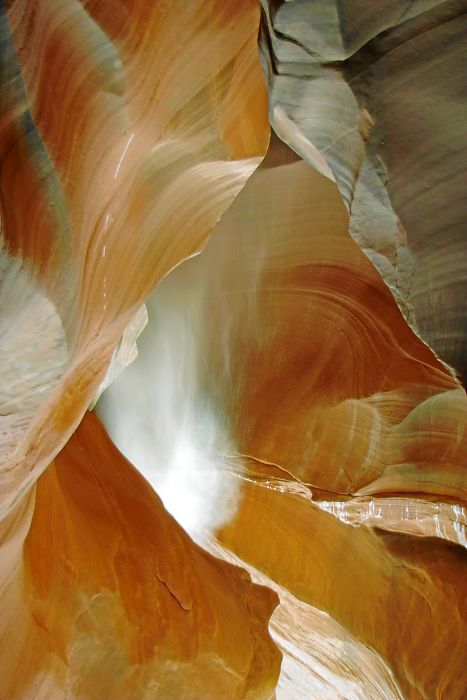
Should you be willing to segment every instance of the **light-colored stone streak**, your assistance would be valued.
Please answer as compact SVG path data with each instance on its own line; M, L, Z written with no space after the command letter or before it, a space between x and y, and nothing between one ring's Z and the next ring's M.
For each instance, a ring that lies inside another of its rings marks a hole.
M182 260L200 251L213 227L258 164L267 147L266 94L256 46L259 12L254 0L171 4L137 1L130 10L123 3L34 2L15 1L1 14L4 42L0 148L3 155L1 179L2 232L8 255L24 260L63 325L68 355L48 388L47 396L17 430L2 458L0 512L4 513L21 499L73 431L97 391L125 328L153 287ZM52 343L55 330L42 324L43 343Z

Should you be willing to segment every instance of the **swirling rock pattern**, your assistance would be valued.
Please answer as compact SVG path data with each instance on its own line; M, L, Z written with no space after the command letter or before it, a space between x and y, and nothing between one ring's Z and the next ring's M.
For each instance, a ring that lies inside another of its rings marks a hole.
M270 121L287 143L309 162L313 162L312 147L318 150L330 167L350 211L350 231L388 283L410 323L447 363L465 378L466 339L463 316L466 286L464 221L467 213L464 192L464 178L467 138L463 127L465 110L465 3L456 1L379 2L377 12L366 0L274 2L262 1L265 18L261 47L270 87Z
M104 395L101 411L114 440L151 479L152 473L141 448L145 443L147 456L157 454L162 431L154 422L165 413L153 391L144 392L143 383L153 376L158 387L172 365L163 358L174 358L180 375L196 377L195 389L186 380L175 388L175 405L184 416L208 399L232 436L229 451L217 454L225 484L215 497L241 490L237 516L217 534L222 543L308 605L325 610L358 641L375 649L395 673L395 692L411 698L462 698L465 687L465 521L466 395L453 376L407 325L390 291L348 232L348 216L335 182L297 158L274 137L267 156L218 225L203 254L186 262L165 279L148 302L149 326L155 333L143 335L138 359ZM435 644L432 651L422 649L432 626L443 627L438 644L449 653L449 669ZM201 470L206 489L211 478L212 459Z
M279 669L280 657L267 632L267 620L274 606L274 594L252 585L243 571L221 564L196 548L164 510L157 498L111 445L96 420L89 415L69 442L88 405L120 366L131 359L133 340L145 322L136 312L153 286L183 259L201 249L216 222L264 155L269 137L265 88L256 45L259 15L255 2L207 3L85 3L69 0L62 2L13 2L1 7L1 264L1 514L1 631L0 694L1 698L156 697L270 697Z
M190 1L10 0L0 6L0 611L0 699L5 700L150 700L293 700L464 700L467 687L466 395L456 375L463 375L465 339L460 322L465 283L461 229L464 132L460 127L464 11L460 1L382 2L377 10L362 0L339 2L227 0Z
M2 469L2 509L8 509L22 495L70 435L95 394L114 349L125 328L153 286L179 262L202 248L213 226L259 161L267 146L266 97L256 46L258 10L254 2L182 4L171 9L165 2L117 4L70 2L13 2L2 13L3 70L2 83L2 214L4 243L10 257L21 259L56 309L64 329L68 358L61 379L34 414L34 427L24 425L16 439L14 461Z

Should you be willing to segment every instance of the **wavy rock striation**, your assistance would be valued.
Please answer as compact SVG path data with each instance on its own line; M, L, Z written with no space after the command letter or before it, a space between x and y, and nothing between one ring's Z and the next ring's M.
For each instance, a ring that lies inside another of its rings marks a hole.
M155 284L183 259L200 250L216 222L252 172L267 148L268 134L264 85L256 49L258 10L254 2L182 4L178 10L162 2L129 6L71 1L58 4L15 2L2 12L4 58L2 64L2 230L7 254L3 266L13 266L24 279L17 284L26 287L31 275L60 319L42 327L40 343L61 345L53 372L61 381L49 382L48 397L39 396L33 417L26 423L20 402L8 420L17 437L2 453L1 489L2 507L6 511L24 494L73 431L96 392L123 331Z
M274 138L267 156L218 225L204 252L168 275L148 301L149 325L141 339L139 359L105 392L98 409L116 443L156 486L169 508L184 500L184 483L201 482L205 499L197 502L199 522L217 532L222 544L292 593L302 603L328 612L358 643L372 647L394 672L394 692L408 698L462 698L465 688L466 563L465 478L467 399L457 380L407 324L386 284L348 232L348 216L335 182L297 158ZM201 430L206 405L230 440L203 440L202 460L186 450L184 470L163 444L168 433L173 450L187 439L186 422ZM236 502L227 524L205 519L213 501L220 507ZM427 650L426 639L434 625L438 631L438 642ZM351 697L357 698L364 681L361 675ZM164 476L166 470L179 474L179 480ZM319 640L310 643L319 659ZM311 674L319 675L316 659Z
M455 373L463 374L465 342L461 313L466 279L461 235L464 140L461 81L465 13L460 1L381 2L377 10L364 1L166 0L8 1L0 6L0 605L0 697L4 700L171 700L310 700L464 700L467 687L466 395Z
M466 341L463 312L467 281L464 262L466 205L464 177L467 142L465 130L465 6L464 2L428 0L417 2L379 2L377 10L365 0L275 2L263 0L262 54L269 85L271 123L283 139L306 160L313 165L317 152L331 169L350 213L350 232L383 276L409 321L442 358L466 379Z
M269 136L265 88L256 45L260 11L254 2L144 3L18 2L0 7L2 50L0 104L1 303L0 578L0 697L14 700L37 698L197 698L207 693L214 697L270 697L279 671L280 655L267 633L267 622L275 603L274 593L251 584L247 575L199 550L169 517L149 487L112 446L95 418L87 415L70 441L90 402L134 355L134 339L146 321L140 306L155 284L182 260L202 249L213 227L265 153Z

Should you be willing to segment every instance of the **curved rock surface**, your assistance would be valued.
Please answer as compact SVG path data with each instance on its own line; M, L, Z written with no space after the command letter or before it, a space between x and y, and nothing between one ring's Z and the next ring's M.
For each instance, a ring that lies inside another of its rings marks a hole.
M178 511L203 476L195 499L200 524L217 532L222 543L308 605L326 611L358 641L373 648L394 671L396 697L462 699L467 683L465 670L466 610L465 433L467 398L455 378L408 326L386 284L349 234L347 213L334 181L309 167L274 138L267 157L221 220L205 250L166 278L148 301L149 327L141 337L139 357L104 394L98 409L118 445L154 484L168 507L198 536L196 524ZM230 507L228 524L208 517L213 501L220 510ZM437 643L425 648L431 629L437 628ZM174 452L184 444L184 468ZM318 642L308 640L318 657ZM232 500L239 512L232 517Z
M130 4L62 2L24 2L17 0L1 11L2 43L1 213L6 265L19 271L18 289L27 286L30 277L55 310L59 320L42 326L38 334L41 345L61 345L57 369L47 369L58 381L49 381L48 398L38 395L34 413L25 419L26 408L19 402L7 421L7 433L16 432L2 452L1 508L4 513L22 497L76 427L104 377L111 356L126 326L155 284L182 260L200 250L214 225L259 162L267 147L266 94L256 47L259 13L254 1L168 4L139 2ZM10 307L9 313L23 313L22 325L28 325L27 309ZM31 301L31 322L38 301Z
M10 0L0 7L0 615L0 700L311 700L464 700L467 689L467 477L467 398L458 377L464 372L462 190L465 148L461 83L465 10L458 1L383 2L304 0L82 1Z
M2 548L9 548L13 557L20 543L24 554L2 586L2 650L0 666L0 694L7 698L153 698L198 698L203 697L270 698L280 668L280 655L267 632L267 621L277 601L272 591L252 584L244 570L219 561L195 545L165 510L149 485L118 452L93 414L88 413L71 439L38 481L36 493L10 520Z
M466 199L464 195L467 138L464 126L466 106L464 80L466 65L465 35L467 24L464 2L431 0L379 2L377 10L365 0L276 2L261 0L265 16L261 46L270 89L270 118L278 134L298 153L313 165L315 149L323 156L334 175L350 212L350 232L384 277L408 319L421 335L465 380L467 350L464 317L467 282L465 263L465 239Z
M254 2L163 3L19 2L0 7L2 50L0 102L1 195L0 320L1 355L0 578L0 696L9 700L40 698L198 698L206 692L215 697L270 697L279 672L280 654L269 637L266 624L275 604L275 594L251 584L247 575L199 550L168 515L148 485L117 452L94 417L88 415L69 441L93 398L134 355L134 340L145 321L138 309L153 286L179 262L202 248L214 225L264 155L269 137L265 88L256 45L260 11Z

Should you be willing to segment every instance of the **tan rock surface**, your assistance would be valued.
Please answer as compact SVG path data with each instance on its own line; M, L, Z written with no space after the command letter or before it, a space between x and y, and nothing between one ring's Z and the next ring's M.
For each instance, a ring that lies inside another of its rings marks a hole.
M113 355L115 365L131 359L133 341L142 326L134 316L152 287L178 263L202 248L214 225L264 155L269 137L265 88L256 46L259 11L254 1L191 4L68 2L11 2L1 9L2 51L0 101L1 201L0 404L1 408L0 521L0 695L3 700L30 700L34 698L199 698L206 692L216 697L270 697L279 672L280 656L266 630L276 596L251 584L247 575L199 550L168 515L149 486L115 450L95 417L88 415L69 441L105 376Z
M465 688L466 618L465 440L466 396L456 379L410 328L382 279L347 231L348 218L335 182L298 160L274 139L267 157L218 224L215 235L200 256L185 263L164 280L148 301L149 326L141 338L139 359L104 394L99 408L113 438L155 485L169 507L188 498L183 484L201 482L200 520L218 531L221 543L307 605L327 612L358 643L371 647L394 672L396 691L408 698L463 698ZM238 511L226 525L205 517L214 502L220 509L233 500ZM318 677L319 640L304 633L301 649L311 644L311 676ZM185 465L172 458L170 449L185 441ZM217 418L209 427L222 431L217 435L203 432L205 414ZM350 677L341 667L335 672L343 689ZM186 431L186 423L194 425L194 436ZM436 628L436 642L426 642ZM196 430L204 437L196 443Z
M0 10L0 464L0 700L338 700L465 700L467 686L466 394L451 368L462 374L465 339L460 320L465 291L461 233L463 155L461 72L465 15L460 1L382 2L378 10L364 2L218 0L192 1L8 0ZM268 147L267 94L270 120L276 132ZM103 393L95 410L104 423L86 409ZM258 58L258 31L267 89Z
M267 632L267 622L277 600L271 590L251 584L248 574L241 569L220 561L195 545L166 511L148 484L116 450L96 417L88 413L71 439L37 483L36 496L6 523L6 546L16 567L1 587L3 617L0 665L0 697L10 698L136 698L270 698L280 667L280 655ZM16 562L17 549L20 545L24 555ZM9 561L2 552L2 565Z
M25 2L18 0L1 13L4 38L0 146L2 156L1 213L6 262L20 276L19 287L35 285L39 291L29 291L31 310L11 307L7 313L23 314L22 324L30 327L42 294L59 320L40 324L39 346L61 345L58 367L47 369L47 400L38 394L33 413L19 402L8 419L7 431L16 433L3 450L0 476L1 512L6 512L21 499L73 431L96 392L126 326L155 284L182 260L202 248L213 227L258 163L267 148L266 94L256 46L259 12L255 2L148 3L140 1L130 8L124 4L64 2ZM1 322L8 327L8 316Z
M466 621L467 560L463 549L433 538L422 538L351 527L297 495L264 487L249 481L244 484L237 518L219 534L222 543L290 591L299 599L327 612L349 631L352 637L378 652L390 664L404 697L412 699L430 698L463 699L467 685L465 662L467 652Z

